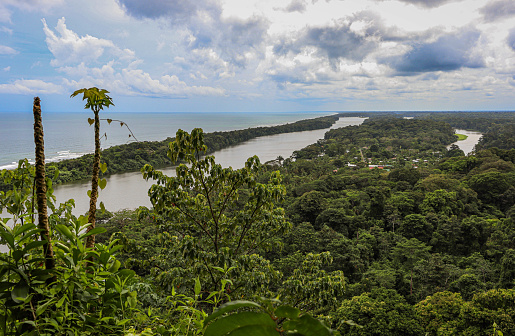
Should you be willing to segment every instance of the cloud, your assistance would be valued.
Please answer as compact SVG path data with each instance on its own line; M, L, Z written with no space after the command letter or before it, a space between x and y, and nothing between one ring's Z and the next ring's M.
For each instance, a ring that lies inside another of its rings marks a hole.
M8 66L4 68L3 67L3 71L8 72L12 69L10 68L12 67Z
M132 59L135 53L128 49L122 50L114 45L113 41L98 38L88 35L80 37L73 31L68 29L65 22L64 16L57 22L56 30L59 36L52 31L48 26L45 19L41 19L44 25L43 29L45 33L47 46L56 59L51 61L51 65L58 66L83 62L88 63L97 61L104 53L107 49L113 55L118 57Z
M512 0L498 0L496 1L492 1L480 9L480 13L483 14L484 18L487 22L498 21L496 20L505 18L515 16L515 2Z
M25 80L17 80L11 84L0 84L0 93L15 94L59 94L63 91L61 86L52 83L48 83L41 80Z
M307 1L305 0L292 0L290 4L289 4L283 9L282 10L286 12L301 12L301 13L305 11L307 6Z
M219 4L213 1L207 0L148 0L144 1L138 0L116 0L126 13L136 18L141 19L147 18L150 19L155 19L165 17L171 19L171 24L181 24L186 22L193 17L208 12L220 12Z
M515 28L514 28L510 30L507 38L507 42L510 48L515 51Z
M221 34L216 39L216 44L213 46L218 49L222 58L228 61L232 64L242 68L246 67L251 58L263 56L265 48L263 44L269 24L264 18L255 16L245 20L233 18L225 20L221 30Z
M119 70L114 67L115 63L112 61L100 67L88 67L83 63L74 67L63 67L58 70L77 80L65 80L65 84L72 90L81 87L95 86L105 88L111 92L123 95L132 96L141 96L167 98L183 98L193 96L220 96L226 94L224 89L205 86L190 86L176 76L164 75L157 79L141 69L137 69L138 62L133 62L127 67Z
M441 6L448 3L453 2L462 1L460 0L398 0L405 3L427 8L433 8ZM386 1L384 0L375 0L378 1Z
M279 42L275 44L273 49L275 54L283 56L289 53L298 54L302 53L308 48L315 48L317 54L322 55L332 60L336 60L342 58L357 61L361 61L371 52L376 48L377 44L374 40L365 35L362 35L352 30L348 21L339 20L334 26L314 27L305 28L298 36L291 36L284 38Z
M474 57L472 51L478 41L480 36L480 32L474 29L462 29L461 31L440 36L436 41L425 43L417 43L413 44L411 50L401 55L386 57L378 60L381 62L388 65L397 71L397 75L412 75L420 73L438 71L450 71L457 70L464 67L473 68L484 67L484 60Z
M11 22L11 12L9 8L13 7L21 10L28 11L40 11L45 12L54 7L63 3L65 0L2 0L0 3L0 22Z
M0 31L7 33L7 34L12 35L13 31L13 30L4 26L2 26L1 28L0 26ZM0 17L0 22L2 21ZM1 18L1 13L0 16Z
M19 53L16 50L8 46L6 46L0 45L0 55L13 55Z
M44 31L47 37L47 44L55 59L51 61L52 65L57 67L57 71L65 74L64 85L73 90L79 87L98 86L123 95L174 98L182 98L197 95L221 96L225 94L224 89L207 86L192 86L181 80L176 76L162 75L157 77L138 68L143 64L142 60L136 59L135 53L127 49L123 50L115 45L112 41L89 36L80 37L73 31L66 27L65 19L61 18L58 22L56 29L57 34L50 30L43 19ZM102 62L102 56L107 52L111 58L107 63Z

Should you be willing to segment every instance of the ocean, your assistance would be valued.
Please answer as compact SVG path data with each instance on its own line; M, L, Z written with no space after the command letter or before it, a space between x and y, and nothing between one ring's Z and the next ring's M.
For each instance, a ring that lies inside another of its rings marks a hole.
M102 149L117 145L135 141L126 128L120 126L120 122L114 120L121 120L129 126L136 138L140 141L158 141L174 136L179 128L189 132L194 128L202 128L205 132L226 131L262 126L272 126L333 114L329 112L241 113L154 113L150 112L130 113L102 111L100 115L102 119L113 119L111 125L105 121L101 121ZM94 117L92 112L64 113L43 112L43 120L45 139L45 154L47 161L55 161L78 157L94 151L94 131L86 119ZM34 155L33 118L32 113L14 113L2 112L0 116L0 169L11 169L16 167L19 159L27 158L33 163Z

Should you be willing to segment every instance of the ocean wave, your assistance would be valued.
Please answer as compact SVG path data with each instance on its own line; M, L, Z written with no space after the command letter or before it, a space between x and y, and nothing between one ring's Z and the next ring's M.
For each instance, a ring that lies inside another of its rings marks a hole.
M54 162L58 162L64 160L77 158L89 153L80 153L72 152L69 150L63 150L65 151L60 151L56 152L53 156L50 157L45 159L46 164L47 163ZM7 169L16 169L18 166L18 162L11 162L10 164L0 165L0 170ZM30 158L29 157L28 162L32 165L36 164L35 163L34 159Z

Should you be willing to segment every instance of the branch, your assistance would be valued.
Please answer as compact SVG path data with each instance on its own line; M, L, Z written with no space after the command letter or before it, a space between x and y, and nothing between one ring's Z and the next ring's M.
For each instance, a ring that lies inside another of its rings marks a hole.
M192 215L185 211L181 209L177 206L175 206L180 212L192 220L196 225L200 227L200 229L206 233L213 242L213 238L211 234L203 227L201 223L196 220Z
M203 187L206 193L206 199L207 199L211 215L213 219L215 227L215 242L214 240L215 250L218 255L218 221L214 213L209 195L209 190L207 187L203 178L203 174L200 174L200 180Z
M252 222L251 222L256 212L262 205L261 203L261 205L258 203L247 223L246 225L245 225L239 240L238 245L235 251L235 254L239 251L243 238L248 230L252 224Z
M109 124L113 121L120 122L121 126L125 126L128 130L133 138L138 142L140 142L135 136L131 129L129 127L126 122L120 120L112 119L106 118L108 119L101 119L99 120L104 120L108 122Z

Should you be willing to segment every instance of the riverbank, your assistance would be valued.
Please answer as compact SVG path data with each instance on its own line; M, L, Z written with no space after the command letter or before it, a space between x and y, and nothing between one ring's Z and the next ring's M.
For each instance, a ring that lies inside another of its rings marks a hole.
M262 163L274 159L280 156L286 158L292 155L292 153L314 143L323 138L329 127L322 129L298 132L292 132L254 138L238 145L228 147L212 153L215 157L215 161L225 167L231 167L235 169L243 167L246 160L249 156L257 155ZM145 181L139 171L111 175L106 177L107 187L99 192L99 201L103 202L107 210L115 212L124 209L132 209L142 206L151 206L147 192L154 181ZM91 187L89 180L84 180L58 185L53 189L58 203L74 198L75 202L74 214L79 215L84 214L89 208L89 199L87 192ZM366 118L352 117L345 117L332 124L332 128L360 125ZM164 173L170 176L175 174L175 167L169 165L160 169Z
M111 175L139 171L146 163L158 168L169 167L171 163L167 157L168 145L173 138L169 137L161 141L145 141L113 146L102 151L102 162L107 163L107 170L100 176L105 177ZM205 142L208 148L207 155L225 148L237 145L249 140L264 136L329 128L339 119L339 115L335 114L275 126L259 127L220 132L205 133ZM87 181L90 177L93 155L87 154L80 157L47 164L47 176L53 177L54 185L73 182ZM0 185L0 190L6 190L8 186ZM58 177L53 173L59 169ZM176 130L170 130L173 136Z

